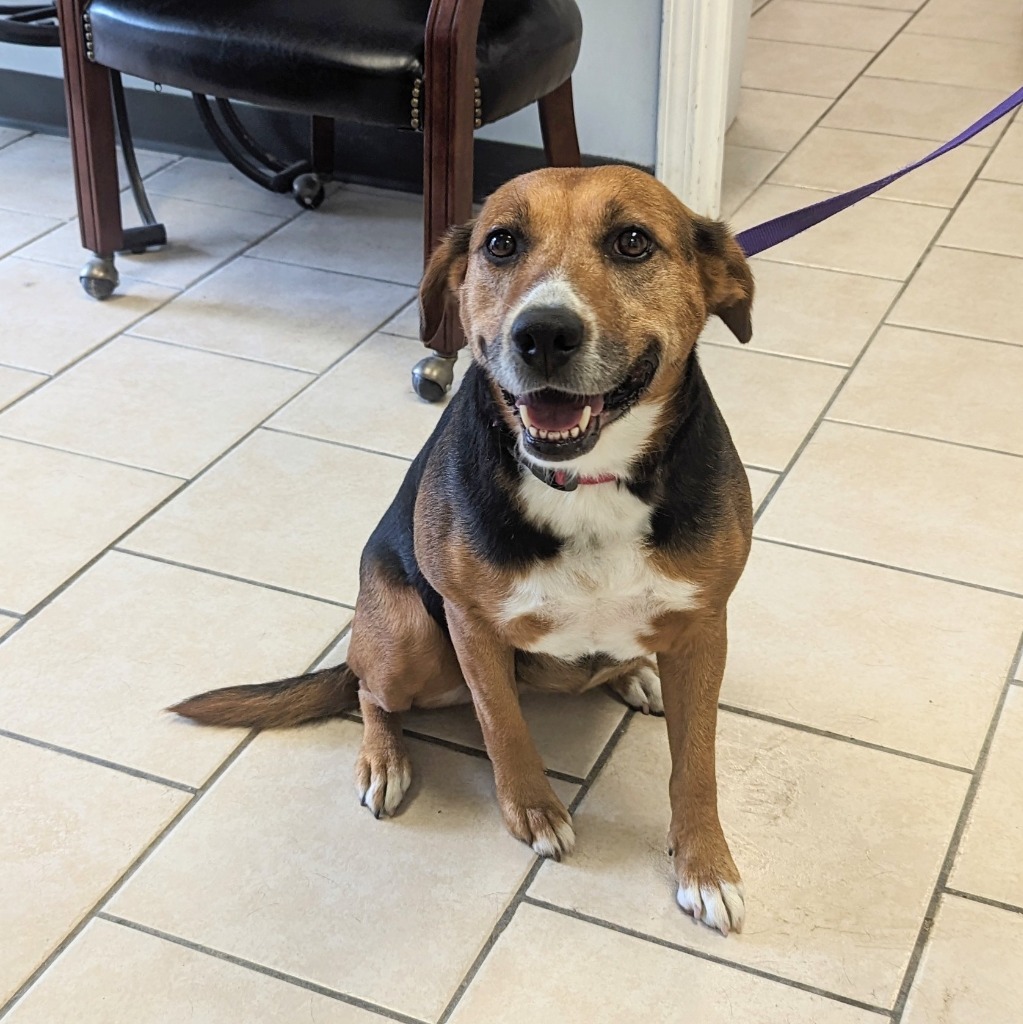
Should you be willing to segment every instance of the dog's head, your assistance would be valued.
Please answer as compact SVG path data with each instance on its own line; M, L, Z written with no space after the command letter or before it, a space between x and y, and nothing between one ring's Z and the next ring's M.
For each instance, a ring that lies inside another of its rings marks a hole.
M595 448L606 431L634 407L661 401L680 381L688 357L710 315L718 315L742 343L750 340L753 279L741 249L723 224L697 216L654 178L630 167L608 166L591 169L547 169L515 178L490 196L476 221L451 230L434 251L420 289L424 339L436 333L446 297L455 296L471 351L501 394L509 424L519 431L522 450L532 460L549 463L579 459Z

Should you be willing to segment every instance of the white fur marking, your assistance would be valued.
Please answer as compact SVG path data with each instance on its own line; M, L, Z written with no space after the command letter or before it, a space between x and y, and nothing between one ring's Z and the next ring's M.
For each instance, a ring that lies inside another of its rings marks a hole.
M742 886L727 882L721 882L717 885L699 887L694 884L679 885L676 898L680 907L699 921L727 936L730 931L741 933L745 917L744 891Z

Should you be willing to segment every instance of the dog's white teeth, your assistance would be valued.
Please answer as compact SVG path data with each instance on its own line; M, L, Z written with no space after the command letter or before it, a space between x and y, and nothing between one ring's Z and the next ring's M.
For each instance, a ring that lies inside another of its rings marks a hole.
M543 429L536 431L540 439L547 440L549 437L549 432Z
M569 433L569 435L572 439L577 438L581 435L581 430L579 426L575 426Z
M590 406L587 404L584 408L578 425L578 429L580 433L586 430L590 421L592 415Z
M523 423L527 430L531 430L533 425L528 412L528 407L525 405L519 405L518 408Z
M538 431L535 427L529 426L527 428L528 433L531 437L536 438L540 435Z

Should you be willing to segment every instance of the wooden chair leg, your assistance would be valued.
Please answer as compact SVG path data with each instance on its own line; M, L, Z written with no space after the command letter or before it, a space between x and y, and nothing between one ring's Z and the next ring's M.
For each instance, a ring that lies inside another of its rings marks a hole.
M539 100L538 104L543 144L548 165L558 167L577 167L581 165L581 157L576 128L571 79L568 79L559 87Z
M124 247L124 235L121 217L118 170L115 143L116 133L109 70L90 61L86 52L81 0L58 0L58 10L69 128L82 244L96 256L83 269L81 280L86 292L98 298L107 298L118 284L113 255Z

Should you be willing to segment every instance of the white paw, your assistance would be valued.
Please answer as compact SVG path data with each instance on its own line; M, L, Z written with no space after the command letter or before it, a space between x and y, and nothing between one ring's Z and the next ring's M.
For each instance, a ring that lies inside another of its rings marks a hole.
M371 763L367 760L360 758L357 774L356 787L362 805L366 807L378 818L382 815L390 816L396 812L404 797L412 781L411 765L405 760L387 763L381 762Z
M570 821L560 821L548 820L533 828L533 834L532 849L540 856L561 861L563 856L571 852L575 844L575 838L574 829Z
M644 665L629 674L611 682L610 686L628 705L641 711L645 714L663 714L663 703L659 675L651 668Z
M720 931L723 936L727 936L730 931L741 933L745 917L744 889L740 881L738 885L723 881L714 885L701 887L691 883L679 885L676 897L679 906L696 920Z

